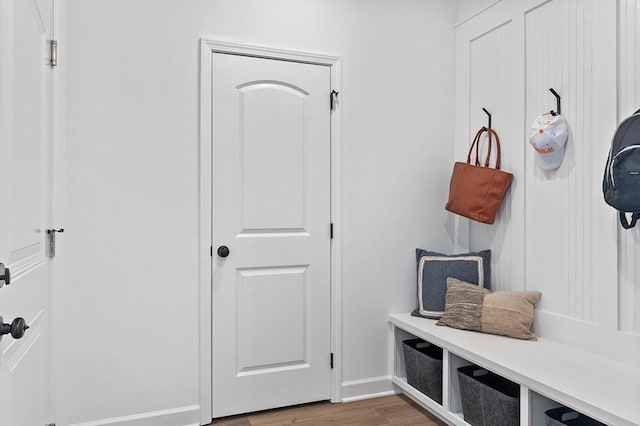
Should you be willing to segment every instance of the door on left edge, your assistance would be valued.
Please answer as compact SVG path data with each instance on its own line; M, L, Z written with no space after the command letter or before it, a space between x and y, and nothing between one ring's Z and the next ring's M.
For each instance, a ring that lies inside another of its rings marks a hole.
M0 328L4 334L0 343L0 426L43 426L51 422L50 405L51 373L50 308L50 260L48 256L47 233L51 218L51 155L52 151L51 98L51 68L49 64L49 43L51 36L53 11L52 0L0 0L0 264L0 276L5 276L0 282L0 314L5 325Z

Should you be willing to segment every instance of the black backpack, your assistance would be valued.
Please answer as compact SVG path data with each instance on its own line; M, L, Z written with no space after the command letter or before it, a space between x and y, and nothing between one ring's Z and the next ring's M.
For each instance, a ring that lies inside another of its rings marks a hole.
M628 229L633 228L640 217L640 109L619 125L614 135L605 169L603 181L603 190L605 201L619 212L620 221L623 228ZM632 213L631 222L628 222L625 213Z

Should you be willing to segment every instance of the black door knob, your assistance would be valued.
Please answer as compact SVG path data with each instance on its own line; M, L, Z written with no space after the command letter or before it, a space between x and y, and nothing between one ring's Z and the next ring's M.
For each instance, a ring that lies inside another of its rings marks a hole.
M226 246L223 245L218 247L217 252L218 256L223 258L227 257L230 253L229 248Z
M3 265L5 264L0 263L0 288L4 286L5 284L8 285L11 283L11 279L10 270Z
M0 340L4 334L11 334L12 338L18 339L22 338L29 327L24 319L20 317L14 319L11 324L5 324L2 317L0 315Z

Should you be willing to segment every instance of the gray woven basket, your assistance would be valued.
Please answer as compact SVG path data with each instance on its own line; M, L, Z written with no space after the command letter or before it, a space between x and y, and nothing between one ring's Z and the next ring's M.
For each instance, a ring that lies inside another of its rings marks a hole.
M519 385L488 371L476 366L467 366L458 369L458 374L464 421L473 426L514 426L520 424L520 390Z
M559 407L561 408L549 409L545 413L546 426L607 426L602 423L566 407Z
M407 375L407 380L409 384L438 403L442 404L442 364L443 352L441 348L419 339L412 339L403 341L405 364Z

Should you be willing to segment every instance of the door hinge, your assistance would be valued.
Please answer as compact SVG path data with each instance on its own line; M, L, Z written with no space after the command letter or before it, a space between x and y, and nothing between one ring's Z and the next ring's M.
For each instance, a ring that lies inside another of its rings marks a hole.
M330 223L330 239L333 239L334 235L334 227L333 223Z
M330 368L333 369L334 367L334 355L332 352L330 355Z
M49 252L49 256L50 258L54 258L56 254L56 233L63 233L64 229L60 228L62 229L47 229L48 246Z
M57 62L57 55L58 41L56 40L50 40L49 44L50 49L50 53L49 62L50 66L54 67L58 65Z
M210 257L213 257L213 248L214 247L210 246Z
M330 93L330 110L334 110L335 108L335 106L338 100L338 96L339 92L332 90Z

